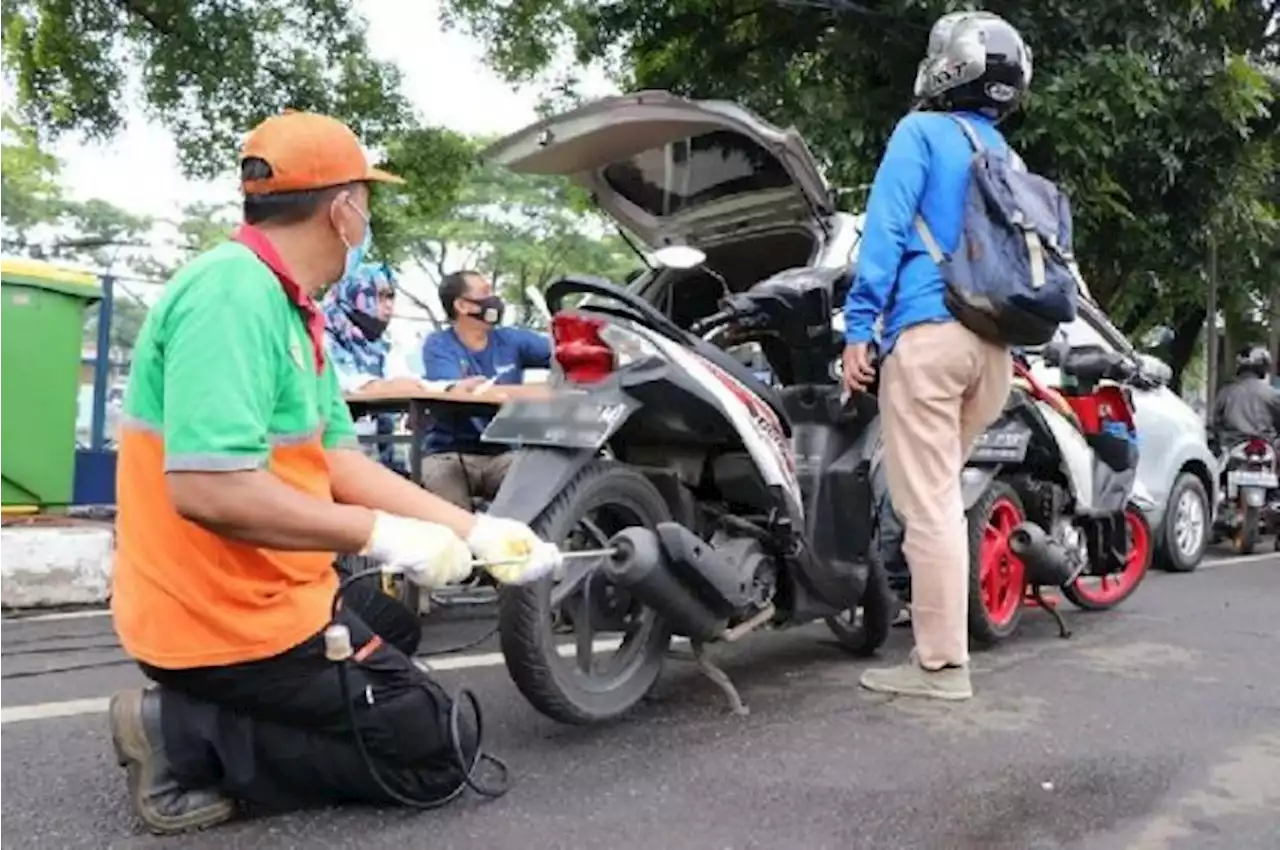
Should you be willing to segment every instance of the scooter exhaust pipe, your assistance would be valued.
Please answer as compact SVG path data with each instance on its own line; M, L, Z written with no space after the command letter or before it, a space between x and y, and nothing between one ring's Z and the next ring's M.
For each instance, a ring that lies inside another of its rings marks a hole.
M1032 585L1061 587L1069 584L1077 578L1081 570L1073 561L1068 551L1060 542L1049 537L1037 523L1025 521L1009 533L1008 542L1010 551L1025 565L1027 582Z
M709 641L721 635L727 627L727 620L719 618L686 587L669 569L657 533L644 527L631 527L616 534L608 543L615 553L603 563L602 571L610 582L623 588L657 612L665 619L673 634L686 636L695 641Z

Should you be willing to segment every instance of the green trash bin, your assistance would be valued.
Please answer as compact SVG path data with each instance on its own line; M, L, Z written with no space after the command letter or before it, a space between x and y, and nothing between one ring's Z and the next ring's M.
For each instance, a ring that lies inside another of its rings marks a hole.
M4 506L58 507L72 504L74 479L78 393L81 380L81 353L86 307L101 298L101 288L96 277L40 261L4 257L0 261L0 296L2 300L0 339L0 436L0 461L3 483L0 501Z

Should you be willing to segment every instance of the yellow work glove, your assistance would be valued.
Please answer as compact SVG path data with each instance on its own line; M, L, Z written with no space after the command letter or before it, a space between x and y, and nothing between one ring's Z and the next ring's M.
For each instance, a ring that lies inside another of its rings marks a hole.
M456 583L466 579L472 571L471 552L466 543L448 527L434 523L376 511L374 526L369 540L361 554L381 563L387 568L402 573L412 583L429 588L434 588Z
M562 556L558 547L541 539L525 524L514 520L478 514L472 531L465 542L480 561L492 563L482 567L502 584L524 584L536 581L553 572L562 563Z

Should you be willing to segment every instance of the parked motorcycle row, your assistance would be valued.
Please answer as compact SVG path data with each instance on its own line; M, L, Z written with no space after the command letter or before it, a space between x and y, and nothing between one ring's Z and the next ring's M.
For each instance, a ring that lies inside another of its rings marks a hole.
M875 653L911 600L899 522L886 491L877 389L848 397L842 390L840 314L862 230L857 216L840 211L803 139L729 102L686 100L662 91L608 97L518 131L487 150L487 159L518 172L566 176L586 189L600 209L648 249L651 268L624 287L598 279L566 277L547 289L558 391L550 400L508 402L483 437L512 447L516 457L490 511L521 520L564 548L599 553L567 561L562 573L535 585L504 588L499 595L499 633L508 671L523 695L541 712L564 723L598 723L626 714L647 694L678 641L739 713L747 710L731 681L710 659L711 647L742 640L757 630L824 621L841 645L859 656ZM1112 609L1134 594L1154 562L1176 572L1195 570L1215 528L1252 548L1275 512L1275 452L1252 444L1224 451L1219 485L1198 416L1165 386L1169 367L1133 349L1094 306L1081 304L1081 317L1049 346L1017 353L1013 389L1003 414L979 440L960 481L969 525L970 633L974 646L990 646L1013 636L1027 611L1042 610L1070 634L1061 603L1092 611ZM745 363L731 351L753 349Z
M568 278L548 289L556 356L564 381L554 401L510 402L496 417L485 437L514 445L518 455L491 511L530 522L542 534L567 546L604 551L600 558L576 560L557 581L503 591L499 615L501 642L510 675L535 708L564 723L594 723L626 714L655 683L673 638L685 638L700 666L725 692L734 710L746 710L731 683L706 656L709 645L740 641L756 629L788 627L822 619L849 651L866 656L881 646L906 599L905 584L891 582L899 535L880 471L880 423L875 392L846 396L837 366L843 341L831 322L849 276L839 270L803 268L781 272L739 294L726 295L718 311L683 330L637 294L599 279ZM1046 609L1069 633L1056 599L1086 610L1112 609L1136 591L1152 563L1153 537L1135 479L1138 455L1131 391L1155 382L1132 357L1059 343L1016 359L1014 389L1002 417L981 437L962 479L971 535L971 636L978 646L1009 638L1030 606ZM750 369L704 338L724 326L735 341L758 340L780 387L762 384ZM1033 356L1062 371L1062 387L1050 389L1031 372ZM564 656L557 624L569 622L574 636L570 657ZM612 657L600 659L599 634L616 633ZM586 295L579 308L564 308L567 299Z

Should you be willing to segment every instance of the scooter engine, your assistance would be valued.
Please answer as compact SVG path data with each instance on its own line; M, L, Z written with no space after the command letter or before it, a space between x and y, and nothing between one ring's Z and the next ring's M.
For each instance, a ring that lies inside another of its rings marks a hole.
M758 541L745 537L718 535L709 543L678 522L659 523L653 530L635 527L622 531L609 542L617 552L603 567L608 580L626 588L630 593L663 616L675 634L706 642L724 637L730 625L763 612L772 599L776 585L775 565Z

